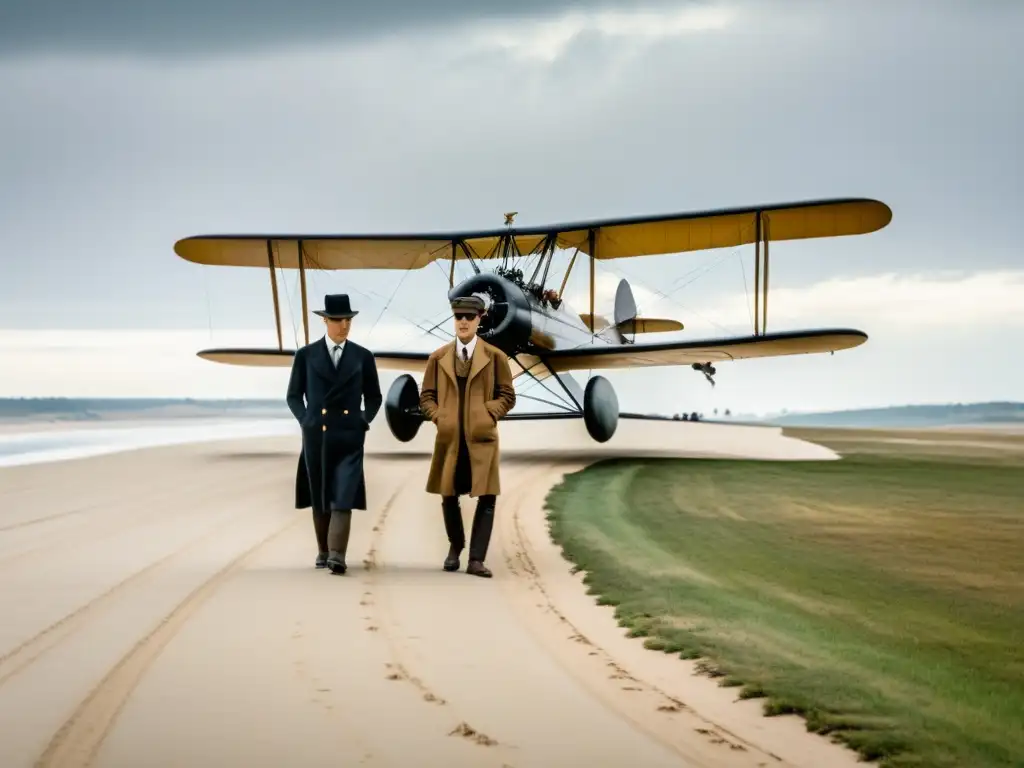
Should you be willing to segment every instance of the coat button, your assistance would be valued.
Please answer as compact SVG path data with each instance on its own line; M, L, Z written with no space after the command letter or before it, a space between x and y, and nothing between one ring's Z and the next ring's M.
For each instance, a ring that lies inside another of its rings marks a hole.
M325 415L327 414L327 410L326 409L322 409L321 413L323 414L321 415Z
M343 411L343 415L348 415L349 411L347 409Z
M322 431L325 432L327 431L327 429L326 425L323 425L322 427Z

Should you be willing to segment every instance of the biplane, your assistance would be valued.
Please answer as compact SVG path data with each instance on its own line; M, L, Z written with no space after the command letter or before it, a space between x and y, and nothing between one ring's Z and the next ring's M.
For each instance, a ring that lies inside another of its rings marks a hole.
M655 366L690 366L714 383L716 362L837 351L856 347L868 339L864 332L843 327L768 333L769 242L866 234L884 228L893 216L886 204L872 199L849 198L518 228L514 226L514 213L505 214L505 228L447 233L336 235L250 234L194 236L179 240L173 248L182 259L206 265L270 269L278 348L220 348L198 351L199 357L220 363L248 366L290 366L295 351L284 347L275 269L298 269L305 343L310 343L306 277L307 270L419 270L438 260L449 260L448 299L476 294L487 307L478 335L508 354L515 379L536 381L555 398L553 412L509 414L508 419L582 418L591 437L600 443L612 438L620 418L644 418L638 414L620 413L617 395L608 379L592 371ZM597 261L681 253L751 244L755 250L754 326L752 335L689 340L638 342L636 336L684 329L676 319L640 317L629 282L619 282L610 319L595 313L595 267ZM429 352L374 350L379 368L405 371L392 383L385 400L385 415L393 436L400 441L411 441L421 425L418 387L412 373L422 374ZM562 298L568 279L580 253L589 260L589 311L579 313ZM549 287L550 269L556 248L573 252L558 289ZM455 284L455 265L466 261L474 274ZM587 371L590 376L582 388L571 373ZM528 277L520 267L524 260L535 262ZM491 272L480 267L487 262L498 262Z

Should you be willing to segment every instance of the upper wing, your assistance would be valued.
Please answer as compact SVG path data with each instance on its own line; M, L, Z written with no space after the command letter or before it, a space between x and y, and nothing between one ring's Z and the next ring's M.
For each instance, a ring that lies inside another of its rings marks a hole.
M559 248L575 248L598 259L608 259L676 253L749 244L757 240L757 216L761 215L761 239L774 241L843 236L873 232L886 226L893 216L889 207L880 201L856 198L799 202L640 217L597 220L539 227L446 233L335 235L260 234L195 236L175 242L174 251L184 259L205 265L298 268L301 247L303 266L314 269L419 269L438 259L466 259L462 245L478 260L501 257L501 239L512 234L520 254L540 249L547 237L554 237Z
M579 370L684 365L698 363L837 351L858 346L867 340L867 335L861 331L846 329L821 329L813 330L707 340L646 344L596 345L553 351L544 354L544 362L555 372Z
M294 350L282 350L271 348L264 349L254 348L219 348L199 351L197 355L203 359L225 364L254 367L291 367L294 356ZM423 373L430 352L372 352L379 368L389 370L399 370Z

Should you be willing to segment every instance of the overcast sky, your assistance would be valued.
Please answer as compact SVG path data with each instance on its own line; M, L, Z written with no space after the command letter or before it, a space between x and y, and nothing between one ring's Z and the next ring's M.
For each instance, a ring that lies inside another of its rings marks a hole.
M1024 72L1019 55L1024 4L998 0L868 0L604 3L415 0L351 4L305 1L180 0L176 3L50 0L0 8L0 218L4 271L0 286L0 395L103 395L282 396L287 370L232 369L195 359L196 348L233 343L276 344L267 272L206 268L179 260L172 243L191 234L234 231L355 232L472 229L501 225L503 211L518 210L521 225L828 197L865 196L884 200L895 212L890 227L869 236L773 245L768 328L859 327L871 336L863 348L834 355L721 364L715 391L690 369L652 369L612 374L624 408L669 411L721 408L755 412L1024 397L1024 251L1020 233L1024 203ZM608 311L617 279L630 278L643 314L680 318L687 338L749 333L754 248L599 264L599 310ZM317 307L325 292L349 291L361 310L352 337L374 348L429 348L437 342L406 322L435 322L445 316L445 276L436 265L414 273L329 273L310 276L310 302ZM283 284L288 342L302 341L295 274ZM585 296L584 269L570 287Z

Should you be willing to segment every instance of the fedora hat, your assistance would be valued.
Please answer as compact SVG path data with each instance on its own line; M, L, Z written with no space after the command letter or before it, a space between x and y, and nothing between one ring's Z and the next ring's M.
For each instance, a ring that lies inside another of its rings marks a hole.
M324 310L314 310L314 313L322 317L333 319L338 319L351 318L357 315L359 311L352 311L348 294L329 294L324 297Z

